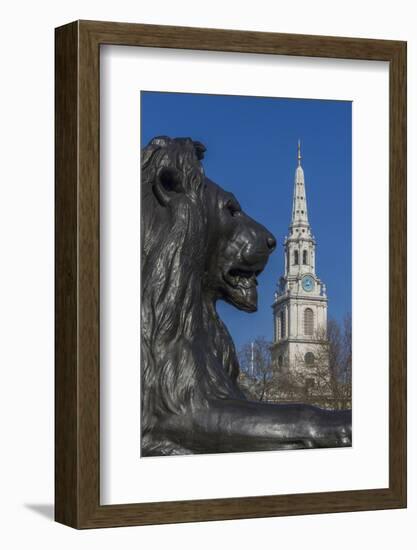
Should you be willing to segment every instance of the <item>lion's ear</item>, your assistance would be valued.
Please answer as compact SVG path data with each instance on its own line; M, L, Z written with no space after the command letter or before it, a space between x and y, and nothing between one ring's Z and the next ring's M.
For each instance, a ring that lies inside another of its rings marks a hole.
M156 180L153 186L154 192L158 200L163 206L167 206L174 196L184 192L180 172L176 168L170 167L161 167L157 175Z

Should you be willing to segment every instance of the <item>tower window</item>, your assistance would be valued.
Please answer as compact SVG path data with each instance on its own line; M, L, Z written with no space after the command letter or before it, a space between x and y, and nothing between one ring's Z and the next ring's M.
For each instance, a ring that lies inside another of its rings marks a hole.
M301 214L304 214L304 212L305 211L301 210Z
M281 310L280 315L280 337L281 339L285 338L286 327L285 326L285 314L284 310Z
M294 253L294 265L298 265L299 263L299 254L298 250L295 250Z
M305 249L303 252L303 265L307 265L307 252Z
M283 359L281 355L278 358L278 366L281 367L282 367L283 363Z
M307 365L311 366L314 365L315 359L315 357L313 353L311 352L307 352L305 355L304 359L306 364Z
M311 308L306 308L304 312L304 334L308 336L312 336L313 335L314 325L314 316L313 312Z

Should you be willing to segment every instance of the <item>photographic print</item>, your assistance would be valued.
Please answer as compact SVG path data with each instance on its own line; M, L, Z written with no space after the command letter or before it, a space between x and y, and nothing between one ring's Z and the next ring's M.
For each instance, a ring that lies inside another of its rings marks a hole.
M352 360L351 285L351 101L340 101L146 92L141 92L142 193L141 402L141 456L233 452L351 446Z
M76 21L56 29L56 209L55 456L56 520L76 529L402 508L406 501L406 42L88 21ZM372 245L362 236L377 235Z

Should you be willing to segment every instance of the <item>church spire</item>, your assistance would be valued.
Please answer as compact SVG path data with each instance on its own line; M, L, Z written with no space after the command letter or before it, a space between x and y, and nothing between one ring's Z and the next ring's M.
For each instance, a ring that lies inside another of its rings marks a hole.
M301 163L302 158L301 153L301 143L298 139L297 162L297 167L295 173L293 200L292 220L290 228L292 229L302 227L306 228L309 227L306 196L304 176L304 172Z

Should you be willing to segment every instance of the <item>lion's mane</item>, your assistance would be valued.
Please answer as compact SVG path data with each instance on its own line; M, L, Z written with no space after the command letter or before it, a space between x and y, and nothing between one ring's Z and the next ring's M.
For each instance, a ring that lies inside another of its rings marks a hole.
M190 408L204 407L211 398L245 398L237 385L238 365L234 345L228 332L205 294L204 282L207 259L207 218L210 214L205 200L206 187L204 171L200 162L205 149L201 144L190 139L173 139L163 136L152 140L142 151L142 192L141 322L142 354L141 358L142 410L142 442L146 443L148 434L157 429L158 423L167 414L186 414ZM156 196L154 186L161 168L173 170L180 177L182 193L173 193L173 199L168 206L161 203Z

